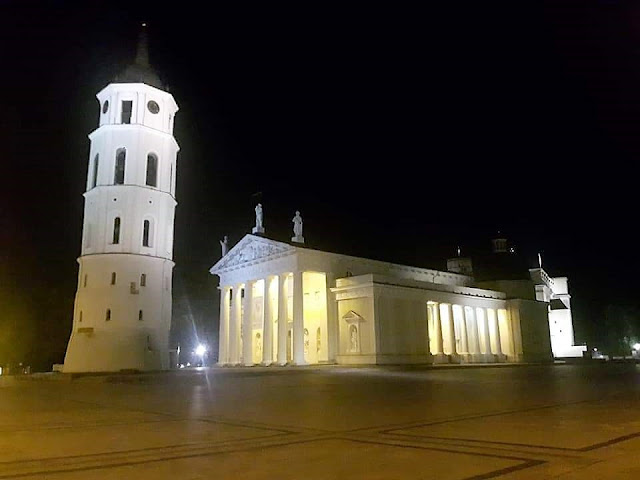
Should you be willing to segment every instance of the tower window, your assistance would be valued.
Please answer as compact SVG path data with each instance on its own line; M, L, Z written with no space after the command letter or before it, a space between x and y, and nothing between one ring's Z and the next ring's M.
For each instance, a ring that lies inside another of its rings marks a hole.
M142 287L146 286L146 274L142 273L140 279L140 286Z
M116 283L116 272L112 272L111 277L111 285L115 285Z
M85 274L84 276L83 283L83 287L87 287L88 274Z
M114 175L114 184L124 184L125 174L126 152L126 148L119 148L116 152L116 159Z
M148 220L144 220L143 225L143 246L148 247L150 246L150 221Z
M157 175L158 159L155 154L150 153L147 157L146 183L147 186L157 187Z
M83 313L81 310L79 313L79 322L82 322L83 320Z
M106 311L105 321L110 321L111 319L111 311L112 310L108 309Z
M96 187L97 183L98 170L99 164L99 154L96 154L94 159L93 170L92 180L91 184L91 188L92 188Z
M144 320L143 319L143 311L141 310L139 310L138 319L140 321Z
M147 103L147 107L149 111L153 114L155 114L159 113L160 108L157 102L156 102L152 100Z
M120 234L120 227L121 221L120 217L116 217L114 220L113 230L113 234L112 243L115 244L119 244Z
M104 104L103 102L102 112L103 114L107 113L109 106L109 101L107 100L105 100Z
M129 124L131 123L132 111L132 107L133 101L122 101L122 106L121 123L124 124Z

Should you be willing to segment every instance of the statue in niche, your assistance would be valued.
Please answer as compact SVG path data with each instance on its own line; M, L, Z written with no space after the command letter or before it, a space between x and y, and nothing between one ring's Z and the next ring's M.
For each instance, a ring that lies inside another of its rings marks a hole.
M293 225L294 236L292 239L293 242L304 243L303 230L303 221L299 211L296 211L294 218L292 219Z
M349 330L350 334L350 351L355 353L359 352L359 348L358 333L357 328L355 325L351 325Z
M307 354L309 353L309 332L307 328L305 328L304 331L304 353Z
M255 208L256 222L255 220L256 226L252 229L252 233L264 233L263 218L263 209L261 203L258 203Z
M256 333L256 354L259 359L262 359L262 342L260 333Z
M222 256L224 257L228 252L228 237L225 235L223 240L219 240L219 242L221 246L222 252Z

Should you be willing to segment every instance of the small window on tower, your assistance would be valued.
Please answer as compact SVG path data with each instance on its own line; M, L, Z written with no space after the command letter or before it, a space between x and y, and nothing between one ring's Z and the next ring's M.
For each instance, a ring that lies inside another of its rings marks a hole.
M143 225L143 246L148 247L150 246L150 221L148 220L144 220Z
M120 226L121 222L120 217L116 217L114 220L113 230L113 234L112 243L115 244L119 244L120 234Z
M99 154L96 154L94 159L93 170L91 188L92 188L96 187L97 183L98 170L99 164Z
M121 123L124 124L129 124L131 123L132 111L132 107L133 101L122 101L122 108Z
M103 104L102 112L103 114L107 113L109 106L109 102L110 101L106 100L105 101Z
M141 321L143 320L143 311L141 310L139 310L138 320Z
M88 274L85 274L84 277L83 283L83 287L87 287Z
M79 313L79 322L82 322L83 320L83 313L81 310Z
M153 114L155 114L159 113L160 108L157 102L156 102L152 100L147 103L147 107L149 111Z
M146 183L147 186L157 187L157 175L158 159L155 154L150 153L147 157Z
M111 277L111 285L115 285L116 283L116 272L112 272Z
M114 184L118 185L119 184L124 184L125 176L126 152L126 148L119 148L116 152L116 159L114 175Z
M142 273L140 279L140 286L142 287L146 286L146 274Z
M110 321L111 319L111 311L112 310L108 309L106 311L105 321Z

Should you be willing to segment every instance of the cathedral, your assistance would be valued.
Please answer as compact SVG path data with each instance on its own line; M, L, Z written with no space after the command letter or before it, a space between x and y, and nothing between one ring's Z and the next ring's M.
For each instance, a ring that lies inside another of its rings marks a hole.
M446 272L384 262L316 250L305 247L300 214L296 212L294 234L289 243L265 237L260 208L254 229L228 251L224 241L222 258L209 270L220 278L219 365L301 365L331 363L348 365L365 364L491 363L502 362L545 362L557 357L580 357L587 347L575 346L567 278L550 276L541 268L523 268L522 259L507 247L507 239L495 238L490 256L476 258L457 257L448 260Z
M494 239L492 253L482 258L450 258L444 271L394 264L307 248L300 211L293 218L293 236L289 242L268 238L263 223L262 205L257 204L254 230L229 249L226 237L222 243L222 257L209 271L220 279L219 365L407 364L524 362L552 361L553 357L580 357L586 348L574 345L571 305L567 277L550 277L540 266L531 270L520 262L503 237ZM168 345L171 321L176 162L179 147L172 133L178 105L150 66L146 38L143 31L134 63L97 94L100 111L98 127L89 136L90 142L81 251L72 330L63 367L63 372L137 371L164 370L177 366L175 354Z

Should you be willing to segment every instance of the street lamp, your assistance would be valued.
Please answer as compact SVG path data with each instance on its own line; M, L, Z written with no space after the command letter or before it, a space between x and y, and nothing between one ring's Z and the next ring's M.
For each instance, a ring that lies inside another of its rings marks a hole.
M205 345L201 344L200 344L196 347L195 352L195 354L200 357L203 358L207 350Z

